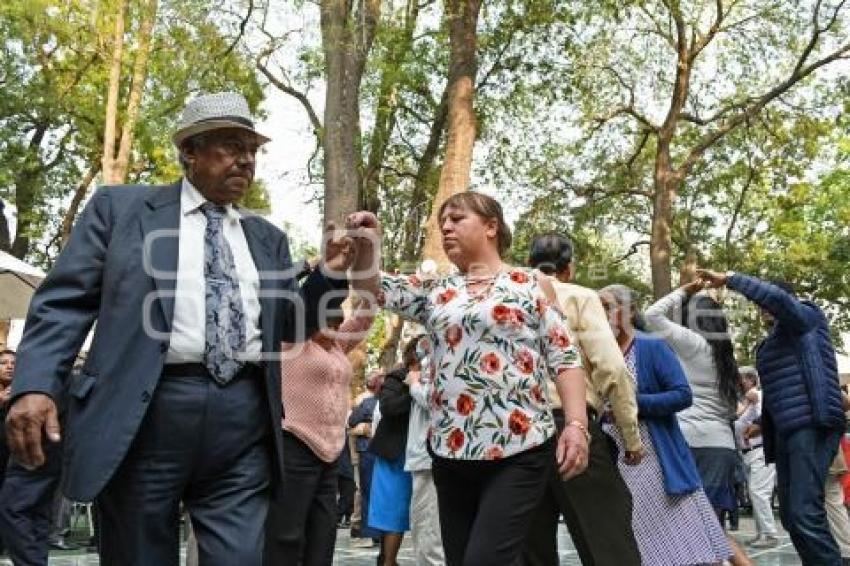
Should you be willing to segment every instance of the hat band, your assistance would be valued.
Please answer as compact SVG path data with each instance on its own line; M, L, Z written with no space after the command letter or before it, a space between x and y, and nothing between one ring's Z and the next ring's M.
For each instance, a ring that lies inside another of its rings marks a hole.
M255 124L252 121L241 116L217 116L196 121L195 123L201 123L215 121L230 121L239 123L253 129Z

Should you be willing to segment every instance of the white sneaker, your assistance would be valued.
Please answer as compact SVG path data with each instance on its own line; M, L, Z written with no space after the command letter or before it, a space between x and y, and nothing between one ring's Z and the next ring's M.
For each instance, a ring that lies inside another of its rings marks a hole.
M750 543L750 547L758 549L764 549L776 547L779 543L778 539L774 536L764 536Z
M353 548L363 549L366 548L372 548L376 546L374 542L371 538L359 538L361 539L356 539L351 542L350 545Z

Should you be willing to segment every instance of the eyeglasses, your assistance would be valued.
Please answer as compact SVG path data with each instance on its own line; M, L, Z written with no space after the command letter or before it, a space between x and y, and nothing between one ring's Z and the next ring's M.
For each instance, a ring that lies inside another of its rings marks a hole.
M259 148L259 146L256 142L237 139L224 139L226 140L215 141L214 143L224 150L229 156L235 158L248 154L252 156L255 156Z

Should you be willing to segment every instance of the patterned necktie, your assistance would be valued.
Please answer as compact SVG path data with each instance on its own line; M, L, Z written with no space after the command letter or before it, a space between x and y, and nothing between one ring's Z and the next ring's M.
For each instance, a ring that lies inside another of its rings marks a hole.
M244 364L235 357L246 349L246 334L243 305L232 251L223 233L223 220L227 212L223 206L208 202L199 208L207 220L204 242L205 309L206 313L204 363L212 376L219 384L224 385L231 381Z

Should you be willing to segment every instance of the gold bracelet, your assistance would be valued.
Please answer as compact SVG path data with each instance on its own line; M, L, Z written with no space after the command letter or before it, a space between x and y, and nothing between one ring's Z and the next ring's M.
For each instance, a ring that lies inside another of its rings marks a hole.
M565 426L574 426L583 432L589 444L592 438L590 433L587 427L580 421L576 420L572 420Z

